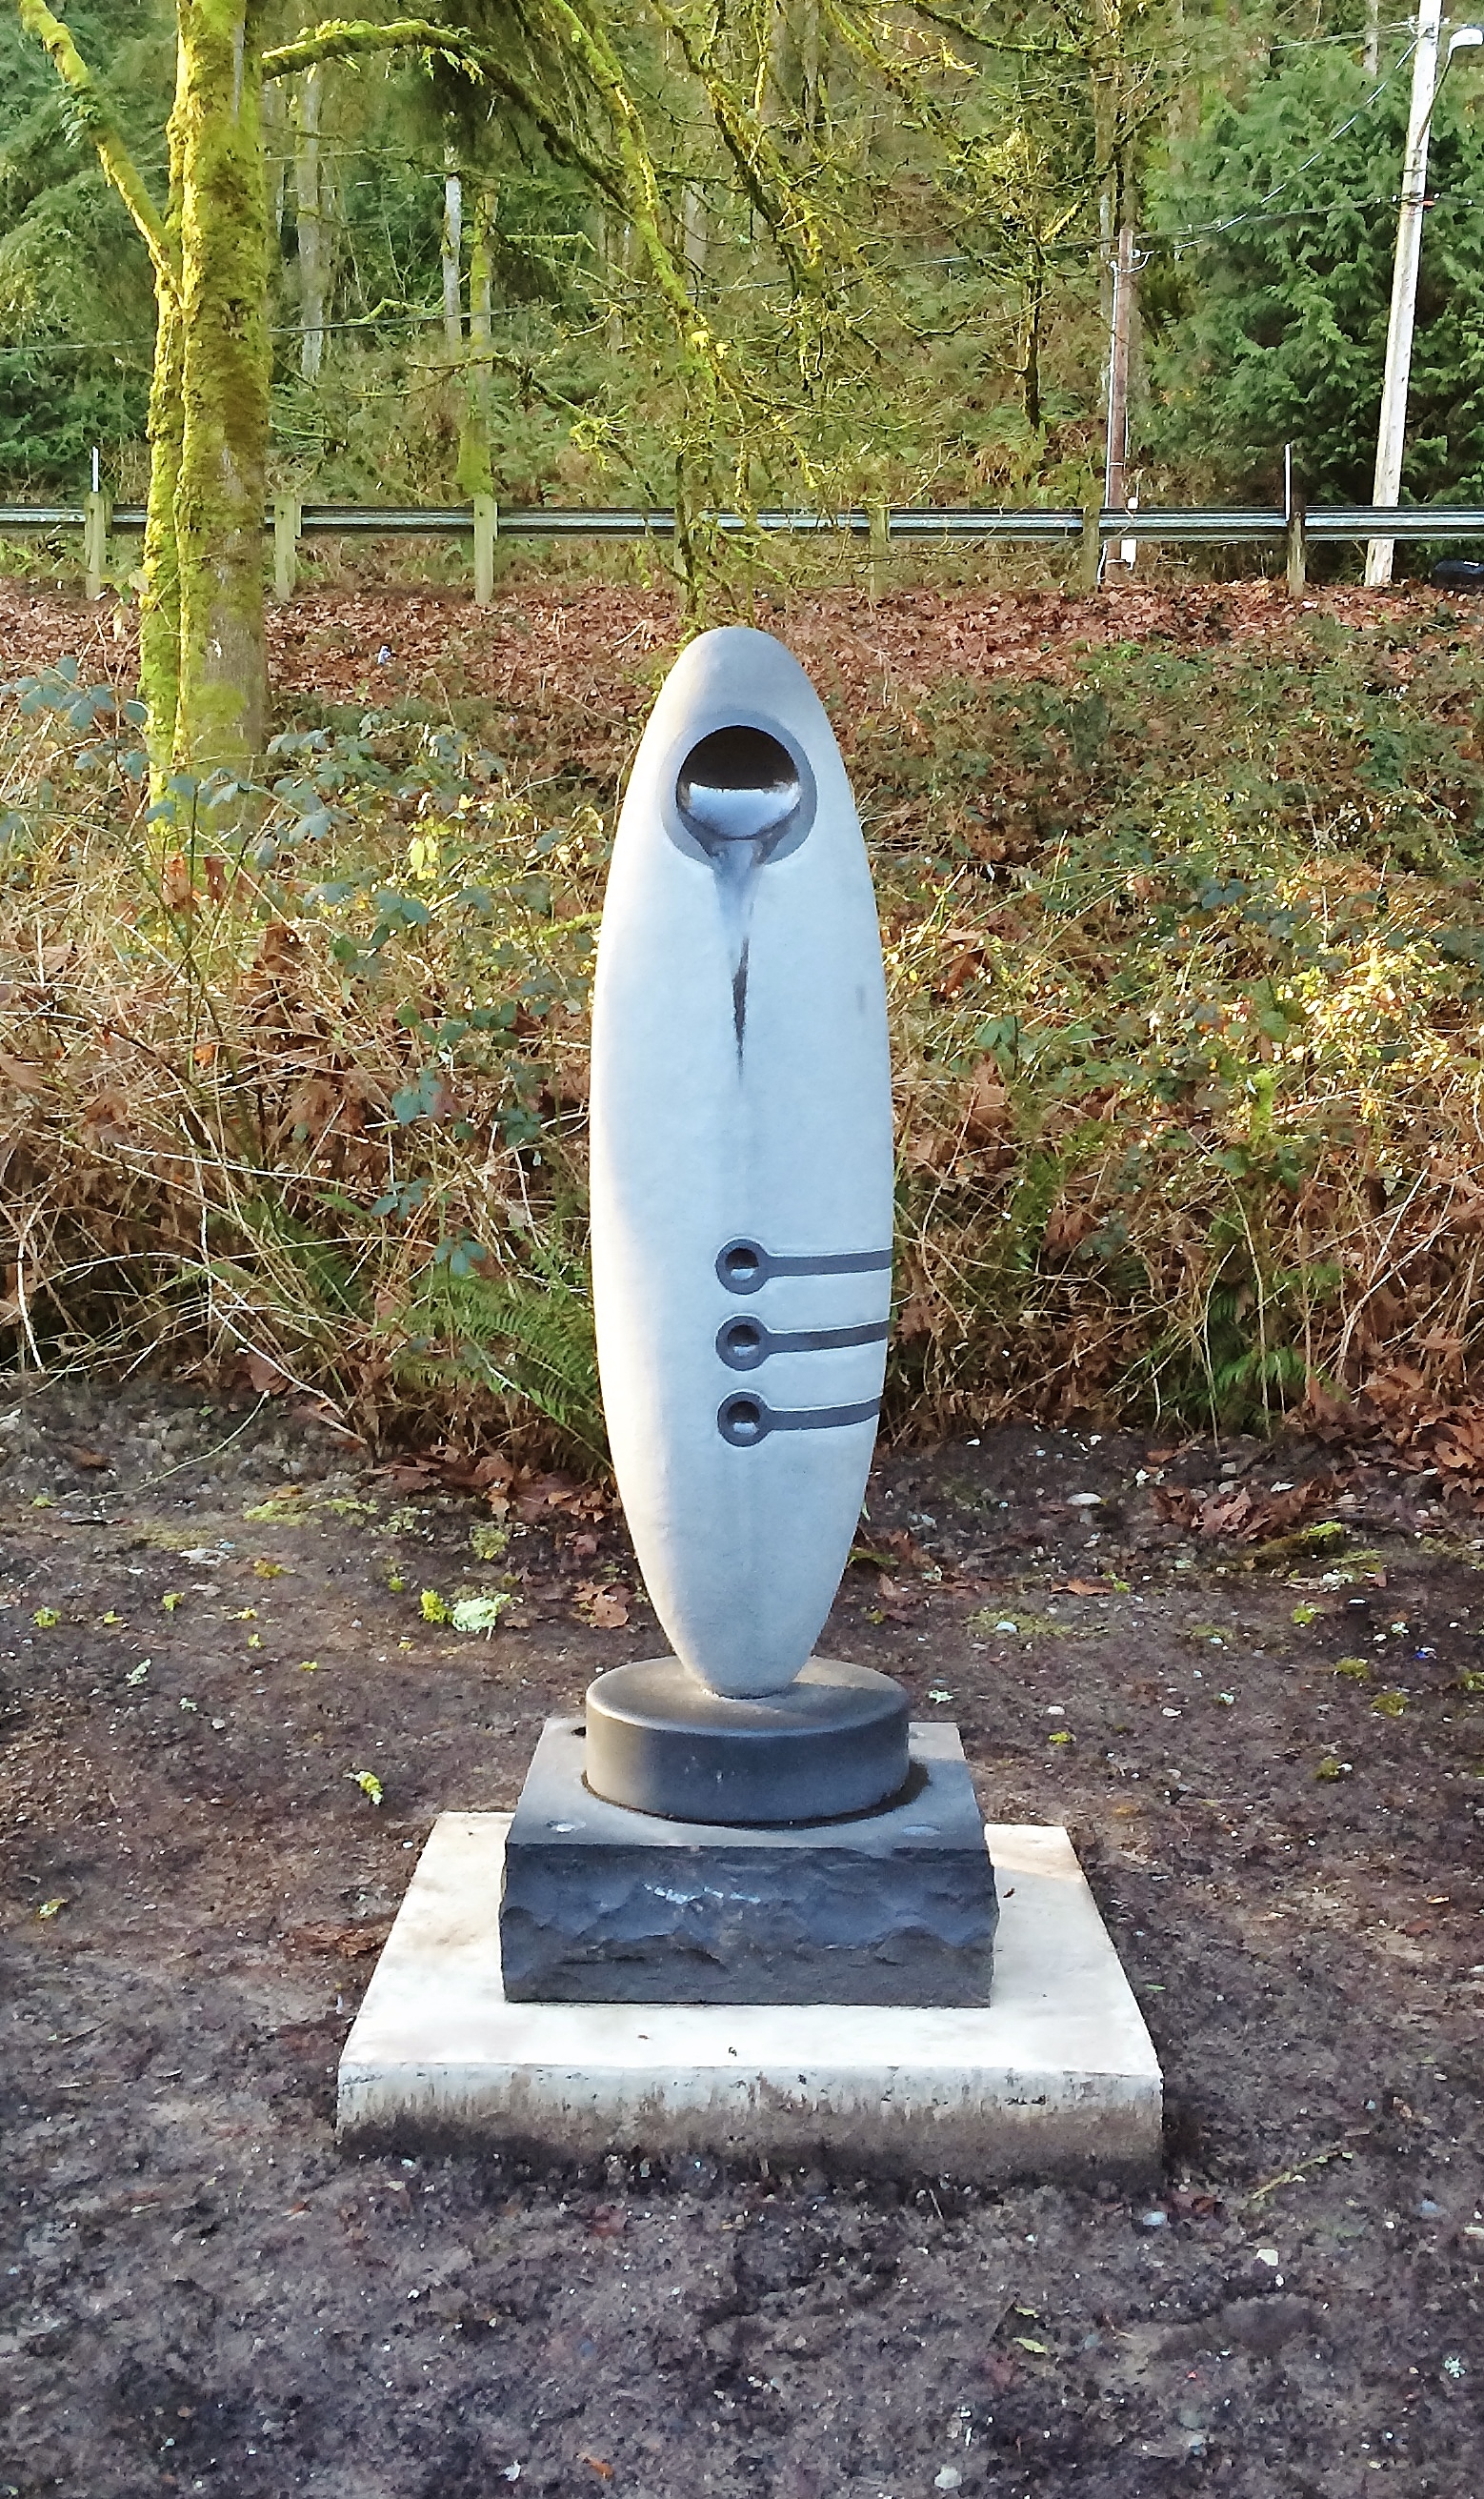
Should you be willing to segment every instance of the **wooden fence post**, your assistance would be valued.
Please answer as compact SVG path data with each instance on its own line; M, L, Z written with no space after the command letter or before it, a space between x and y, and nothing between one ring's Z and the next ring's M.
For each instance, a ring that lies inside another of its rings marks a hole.
M96 488L85 494L83 502L83 543L85 577L85 595L89 600L96 600L102 596L109 561L109 547L113 502L106 492Z
M1286 525L1286 579L1289 596L1296 599L1302 595L1307 583L1307 536L1305 507L1301 502L1295 501L1290 508Z
M283 604L293 600L297 580L298 549L302 517L302 501L293 494L279 494L274 499L274 596Z
M1102 508L1100 504L1089 504L1083 507L1079 578L1081 591L1094 592L1098 585L1101 561L1101 526Z
M869 536L868 594L874 607L884 583L886 562L889 549L889 505L884 500L868 504Z
M498 503L494 497L481 495L473 497L473 523L474 602L480 604L493 603L496 549L499 531Z

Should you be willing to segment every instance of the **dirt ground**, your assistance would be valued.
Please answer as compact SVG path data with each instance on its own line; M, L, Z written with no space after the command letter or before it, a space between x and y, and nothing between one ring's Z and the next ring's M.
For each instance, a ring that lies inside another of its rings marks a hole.
M919 1714L959 1722L988 1816L1069 1823L1165 2062L1170 2119L1163 2185L1145 2198L1012 2184L667 2168L640 2142L597 2170L529 2168L513 2157L346 2158L333 2139L335 2060L420 1845L437 1810L511 1805L543 1715L574 1708L592 1672L658 1646L619 1523L557 1477L517 1487L502 1523L448 1460L380 1467L306 1417L266 1405L0 1382L0 2499L197 2490L259 2499L304 2490L366 2499L482 2499L507 2483L548 2492L905 2499L941 2491L1122 2499L1212 2487L1249 2499L1357 2499L1373 2488L1478 2499L1484 2256L1481 2087L1484 1520L1431 1479L1301 1444L1151 1450L1148 1439L1013 1431L883 1463L826 1645L901 1676ZM1317 1554L1229 1541L1245 1494L1344 1526ZM430 1619L464 1594L512 1599L489 1636Z

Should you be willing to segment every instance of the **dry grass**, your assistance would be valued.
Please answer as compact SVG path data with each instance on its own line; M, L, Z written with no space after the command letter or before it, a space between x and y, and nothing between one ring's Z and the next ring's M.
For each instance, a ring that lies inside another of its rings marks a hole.
M895 1022L901 1141L899 1314L888 1408L896 1430L929 1434L1016 1412L1260 1421L1300 1404L1333 1427L1347 1409L1443 1467L1484 1464L1484 1421L1474 1414L1484 976L1476 643L1434 598L1262 624L1253 591L1237 644L1049 646L1004 670L969 647L957 672L853 668L838 714L875 851ZM655 638L603 722L601 777L587 777L583 713L546 664L519 734L477 695L358 714L303 706L329 726L288 735L250 838L187 788L149 819L126 720L55 679L12 696L0 730L10 840L0 860L0 1317L20 1364L190 1368L312 1398L364 1435L438 1425L463 1445L514 1431L600 1451L584 1269L585 996L621 752L663 655ZM940 600L928 615L938 656L955 646Z

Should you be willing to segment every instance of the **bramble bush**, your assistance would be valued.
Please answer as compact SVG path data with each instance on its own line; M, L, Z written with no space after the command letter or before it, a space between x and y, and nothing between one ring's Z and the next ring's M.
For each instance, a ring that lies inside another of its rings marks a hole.
M1474 642L1451 606L1420 601L1353 632L1321 608L1257 641L1198 652L1131 644L1081 653L1054 678L961 678L856 709L839 725L874 851L891 997L900 1131L897 1310L887 1410L892 1429L924 1436L1019 1412L1259 1424L1299 1405L1467 1399L1476 1346L1484 1193L1476 1176L1484 1038L1484 725ZM587 998L617 791L583 777L581 728L561 697L518 767L492 751L471 701L455 721L410 704L287 730L255 795L176 781L152 807L132 707L62 671L13 687L4 708L0 879L0 1323L20 1365L171 1366L322 1400L364 1434L442 1428L603 1454L584 1256Z

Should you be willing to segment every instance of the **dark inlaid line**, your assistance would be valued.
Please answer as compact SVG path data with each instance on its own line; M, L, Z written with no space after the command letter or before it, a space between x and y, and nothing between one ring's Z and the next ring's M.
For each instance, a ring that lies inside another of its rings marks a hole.
M736 1447L754 1447L775 1432L841 1428L875 1420L879 1413L880 1398L846 1405L801 1410L773 1410L756 1396L737 1394L726 1399L718 1412L718 1427L724 1439Z
M823 1351L885 1343L888 1333L887 1320L841 1327L772 1331L754 1318L736 1318L726 1322L718 1332L716 1346L721 1359L731 1369L750 1372L776 1353Z

